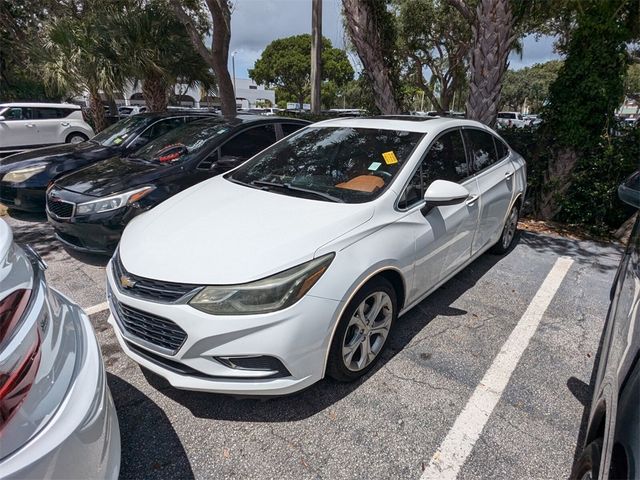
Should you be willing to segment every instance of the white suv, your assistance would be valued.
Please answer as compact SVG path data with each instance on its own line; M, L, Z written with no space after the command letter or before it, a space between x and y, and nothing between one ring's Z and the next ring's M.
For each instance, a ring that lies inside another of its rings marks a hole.
M94 131L84 120L80 106L71 104L37 103L5 103L0 105L0 153L6 153L19 151L40 146L63 143L80 143L94 136Z

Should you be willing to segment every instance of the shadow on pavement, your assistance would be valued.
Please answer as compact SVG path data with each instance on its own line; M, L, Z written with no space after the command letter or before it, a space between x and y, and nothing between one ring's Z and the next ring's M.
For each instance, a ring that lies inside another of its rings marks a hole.
M158 478L193 479L194 475L189 461L180 440L163 410L143 393L132 385L111 373L107 373L107 380L117 411L121 436L121 456L120 479L154 479Z
M623 250L621 245L613 243L609 244L590 241L575 240L554 235L542 234L535 234L524 231L520 233L520 243L540 252L548 252L560 256L569 256L578 263L587 264L601 272L611 271L617 269L618 263ZM598 254L594 256L594 246L600 247Z
M11 225L15 242L21 244L29 244L44 258L55 252L62 250L62 245L54 236L53 229L47 221L46 215L34 213L21 212L13 210L9 210L8 215L14 219L25 222Z
M388 346L374 369L364 377L353 383L342 383L329 379L322 380L303 391L284 397L269 398L241 397L179 390L172 387L165 379L146 369L141 369L144 375L152 386L168 397L189 409L193 415L199 418L246 422L283 422L303 420L320 412L347 396L365 382L399 352L436 317L464 315L466 311L451 307L455 300L475 285L478 280L503 257L492 255L483 255L459 274L398 320L390 337Z

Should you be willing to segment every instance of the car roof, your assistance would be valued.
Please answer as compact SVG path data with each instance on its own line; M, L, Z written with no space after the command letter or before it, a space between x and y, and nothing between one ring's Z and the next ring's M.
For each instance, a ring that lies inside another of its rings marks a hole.
M388 115L390 116L337 118L319 122L313 125L315 126L361 128L408 131L424 133L445 128L465 126L475 127L488 130L488 127L479 122L471 120L451 117L425 117L406 115Z
M64 103L48 103L26 102L9 102L7 103L0 103L0 108L9 107L23 107L46 108L61 108L79 110L82 108L76 104Z

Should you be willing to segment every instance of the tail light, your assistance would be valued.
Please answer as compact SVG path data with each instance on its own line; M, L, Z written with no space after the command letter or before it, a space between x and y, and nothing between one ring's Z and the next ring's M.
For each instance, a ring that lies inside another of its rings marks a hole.
M3 366L8 371L0 371L0 429L10 419L27 395L34 381L39 366L41 350L40 346L41 342L39 330L36 330L36 338L26 351L9 366ZM16 329L28 304L31 293L31 290L20 289L15 291L0 302L0 344L7 340Z

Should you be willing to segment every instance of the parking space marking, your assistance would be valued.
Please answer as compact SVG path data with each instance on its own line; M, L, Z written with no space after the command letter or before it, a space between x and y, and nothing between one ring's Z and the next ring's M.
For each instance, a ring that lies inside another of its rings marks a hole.
M87 315L91 315L104 311L108 309L108 302L104 302L87 308L86 307L85 311Z
M421 480L444 479L455 479L472 450L491 414L498 402L508 382L520 359L536 331L541 320L573 262L569 257L559 257L518 323L513 330L455 422L453 426L439 447L421 476Z

